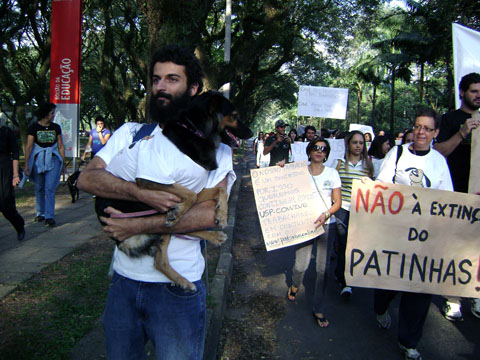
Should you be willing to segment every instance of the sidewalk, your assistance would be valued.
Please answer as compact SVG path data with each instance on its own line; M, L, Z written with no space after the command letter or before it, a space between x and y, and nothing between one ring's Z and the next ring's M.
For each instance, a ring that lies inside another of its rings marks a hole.
M14 290L18 285L27 280L50 264L59 260L76 248L86 242L101 231L94 209L92 196L86 193L81 193L79 200L72 204L70 195L57 195L56 200L55 218L57 225L53 228L46 227L43 222L37 223L33 221L35 214L34 206L26 208L22 207L18 209L25 220L26 237L22 242L17 242L17 234L11 225L4 217L0 217L0 226L2 230L0 234L0 299Z

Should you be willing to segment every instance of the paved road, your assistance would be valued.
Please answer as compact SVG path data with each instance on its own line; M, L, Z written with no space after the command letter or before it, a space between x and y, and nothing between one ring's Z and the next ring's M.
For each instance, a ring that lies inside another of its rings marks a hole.
M295 303L290 303L286 298L287 284L290 284L294 253L290 247L266 253L255 208L254 199L250 178L246 175L242 180L239 196L234 234L234 270L224 322L222 346L217 358L242 359L385 359L399 360L403 358L397 347L398 299L391 304L392 326L389 330L381 330L376 325L373 310L373 290L356 288L350 301L344 302L339 295L340 289L332 277L328 285L325 313L331 324L327 329L320 329L313 320L311 302L313 290L314 262L311 263ZM435 295L424 329L424 335L418 347L424 359L446 360L457 359L480 359L480 320L472 316L470 311L464 311L465 322L452 323L444 319L439 310L443 300ZM251 155L248 160L248 168L254 168L254 160Z
M57 261L85 242L92 237L99 233L101 229L95 214L91 195L82 192L80 199L72 205L70 195L56 195L55 217L57 224L54 228L46 227L43 222L39 223L34 223L35 212L34 205L30 207L23 207L18 209L25 220L26 237L22 242L18 242L16 232L8 221L1 215L0 220L0 298L8 294L19 284L28 279L48 265Z

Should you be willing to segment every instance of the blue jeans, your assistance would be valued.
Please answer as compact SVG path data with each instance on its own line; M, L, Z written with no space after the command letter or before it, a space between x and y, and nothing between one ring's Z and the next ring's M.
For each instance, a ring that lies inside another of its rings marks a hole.
M206 292L202 280L194 282L198 290L194 293L185 291L178 287L167 283L151 283L132 280L115 273L113 274L103 320L108 359L117 360L146 359L145 348L146 340L151 340L155 348L157 359L202 359L204 347L206 320Z
M61 160L55 156L51 156L55 166L50 170L46 172L37 174L34 168L34 185L36 200L36 216L43 216L47 219L53 219L55 210L55 195L56 189L59 183L61 171Z

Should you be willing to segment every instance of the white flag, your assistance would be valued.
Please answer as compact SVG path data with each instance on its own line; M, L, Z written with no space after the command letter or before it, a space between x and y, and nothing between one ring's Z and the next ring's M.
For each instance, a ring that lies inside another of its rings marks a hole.
M474 72L480 73L480 32L471 29L461 25L453 23L452 25L454 62L455 90L456 108L459 108L461 104L459 97L459 91L458 87L461 79L464 75Z

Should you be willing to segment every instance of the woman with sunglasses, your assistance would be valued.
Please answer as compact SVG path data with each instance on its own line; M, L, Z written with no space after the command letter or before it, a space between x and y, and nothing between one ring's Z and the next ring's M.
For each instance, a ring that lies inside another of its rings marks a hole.
M387 154L381 167L377 180L384 182L452 191L453 187L449 170L446 160L440 153L431 147L432 141L439 133L439 119L435 111L429 108L420 108L415 115L415 121L413 129L414 139L413 143L396 146ZM432 296L430 294L407 292L401 292L401 298L399 310L398 339L400 349L405 353L405 359L422 359L416 348L422 334L423 325L426 319ZM374 293L374 309L377 316L377 322L380 328L390 328L391 318L388 311L389 304L399 291L376 289Z
M338 162L337 167L342 183L341 188L342 205L336 215L337 224L338 240L335 247L337 254L337 263L335 273L337 279L340 283L342 289L340 295L344 298L349 298L352 292L352 288L346 284L345 275L345 254L347 242L349 217L350 212L352 183L356 179L360 180L364 177L372 177L374 172L372 164L367 154L367 149L364 134L356 130L349 132L345 139L345 159Z
M311 259L313 245L316 243L316 276L314 292L313 309L313 315L318 325L323 328L328 327L329 323L324 314L323 305L323 301L326 287L327 273L330 257L330 249L332 248L335 235L335 224L330 217L341 207L340 178L336 169L323 166L331 150L328 141L320 137L313 140L308 144L306 151L310 164L308 167L312 188L313 196L319 208L320 215L315 222L317 228L325 224L324 228L325 232L321 235L314 239L300 244L296 246L295 264L293 269L292 284L288 290L287 296L290 301L294 301L302 281Z

